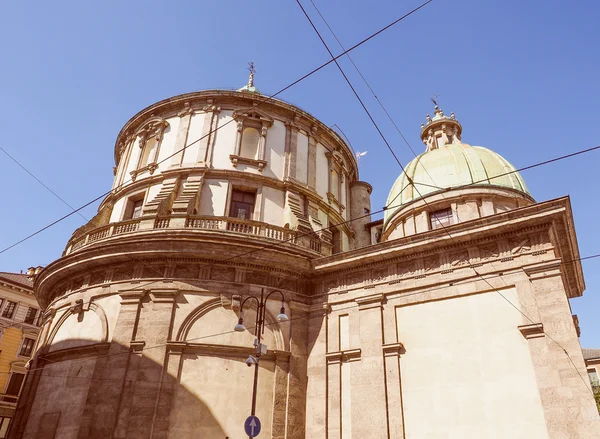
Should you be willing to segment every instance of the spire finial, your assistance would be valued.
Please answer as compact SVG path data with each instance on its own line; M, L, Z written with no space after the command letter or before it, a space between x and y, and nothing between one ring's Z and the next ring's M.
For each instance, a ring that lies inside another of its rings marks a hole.
M254 62L252 61L248 63L248 70L250 71L248 83L248 87L254 87L254 76L256 71Z
M436 108L439 107L437 100L437 98L441 95L433 93L435 94L432 96L434 97L430 98L432 102Z

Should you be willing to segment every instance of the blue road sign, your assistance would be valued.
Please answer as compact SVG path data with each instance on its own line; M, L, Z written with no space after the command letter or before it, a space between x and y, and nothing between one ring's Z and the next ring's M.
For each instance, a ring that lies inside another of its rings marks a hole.
M248 436L253 438L257 436L260 432L261 428L261 423L258 417L251 415L246 420L244 424L245 431Z

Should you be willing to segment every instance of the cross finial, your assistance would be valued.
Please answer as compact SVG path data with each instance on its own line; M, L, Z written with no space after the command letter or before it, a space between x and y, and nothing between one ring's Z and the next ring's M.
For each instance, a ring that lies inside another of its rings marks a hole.
M432 98L430 98L432 102L433 102L436 107L438 107L437 98L438 100L439 94L434 94Z
M254 76L256 71L255 66L253 61L252 61L248 63L248 70L250 71L248 83L248 87L254 87Z

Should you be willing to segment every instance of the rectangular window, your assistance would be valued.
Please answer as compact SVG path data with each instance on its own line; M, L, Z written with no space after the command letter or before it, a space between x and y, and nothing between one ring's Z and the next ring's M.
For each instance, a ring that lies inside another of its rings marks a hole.
M134 219L141 217L143 208L144 194L140 196L136 196L128 200L126 206L125 213L123 219L124 221Z
M43 318L44 312L40 311L38 315L38 317L35 323L36 326L41 326L43 322Z
M20 356L24 356L27 357L31 356L32 351L35 344L35 339L25 338L24 337L19 354Z
M230 212L229 216L235 218L247 220L251 220L253 215L256 194L251 192L245 192L237 190L233 190L232 193Z
M332 246L333 244L332 253L335 254L340 253L342 250L342 236L340 231L335 227L331 229L332 237Z
M7 303L2 313L2 317L9 318L9 319L13 318L14 313L17 305L17 303L9 301L7 301Z
M25 375L20 373L12 373L5 393L7 395L13 395L18 396L24 379Z
M447 208L430 213L430 226L431 230L433 230L449 226L453 224L453 216L451 208Z
M588 374L590 381L593 386L600 386L600 380L596 369L591 368L593 369L588 369Z
M24 322L28 324L32 324L33 325L36 320L37 312L38 314L38 310L37 308L29 307Z
M10 424L11 418L9 417L0 417L0 439L3 439L7 437L8 428Z

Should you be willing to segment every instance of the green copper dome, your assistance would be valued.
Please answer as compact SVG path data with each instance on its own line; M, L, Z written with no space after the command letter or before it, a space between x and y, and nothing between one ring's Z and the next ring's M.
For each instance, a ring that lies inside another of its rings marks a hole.
M484 147L472 146L459 142L457 138L452 139L448 137L443 139L452 143L439 144L433 143L433 146L428 146L428 150L414 159L405 167L405 171L398 177L389 194L386 205L389 206L384 215L384 225L386 225L395 212L408 203L421 197L441 190L475 184L479 186L485 186L507 188L521 192L531 197L521 176L511 164L498 154ZM427 136L427 126L422 133L424 141ZM414 186L409 183L410 179L414 182ZM429 133L435 134L435 130Z

